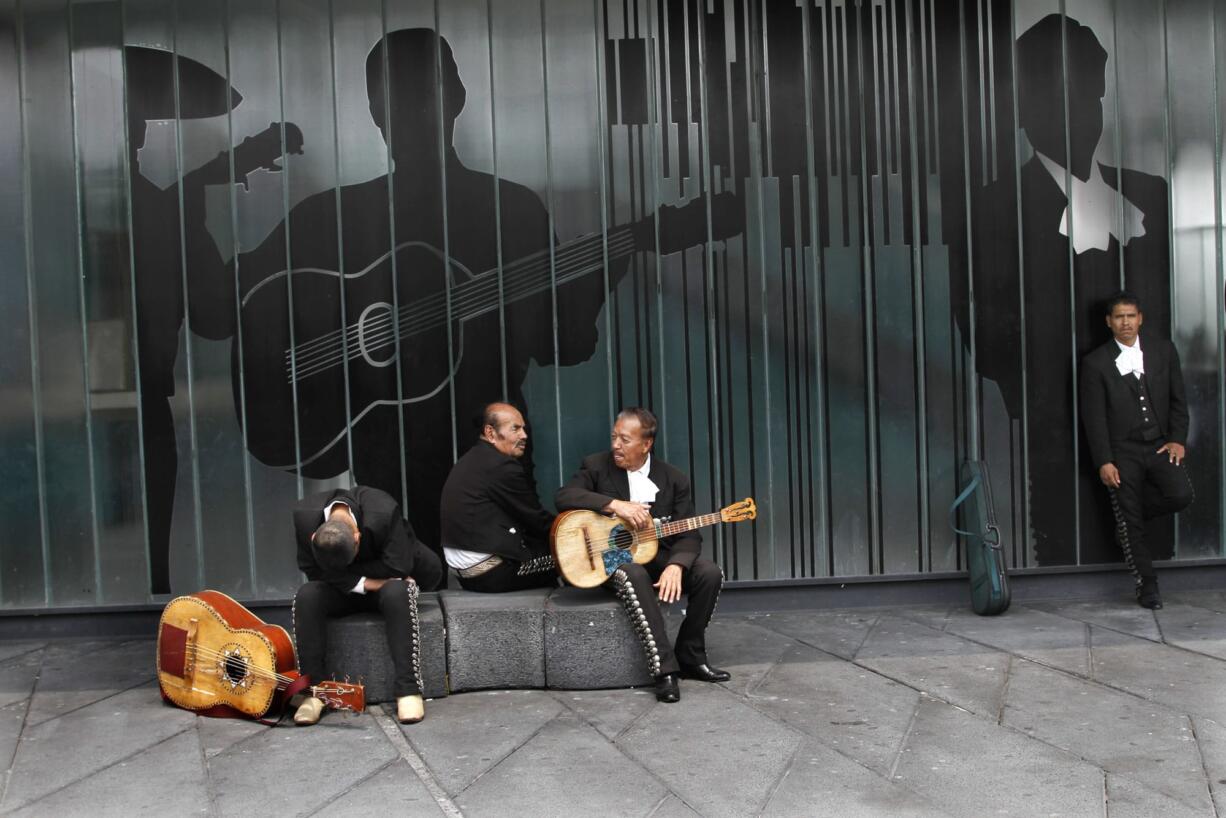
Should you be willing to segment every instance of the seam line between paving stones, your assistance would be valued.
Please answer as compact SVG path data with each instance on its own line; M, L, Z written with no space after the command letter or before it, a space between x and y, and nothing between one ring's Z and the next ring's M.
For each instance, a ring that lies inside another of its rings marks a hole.
M404 759L426 788L444 814L452 818L463 818L463 814L441 785L435 778L422 758L412 747L398 726L383 709L372 711L372 717L398 752L400 757Z
M0 666L22 659L37 651L44 650L48 647L47 643L42 643L37 646L17 654L12 655L4 659L0 664Z
M848 657L847 661L855 662L857 656L869 639L876 631L882 619L882 614L878 613L874 617L873 621L866 630L861 640L851 652Z
M556 714L544 722L522 741L512 748L500 758L476 776L466 785L457 791L457 795L465 792L488 774L497 768L514 754L544 731L545 727L552 723L556 719L558 714ZM599 734L599 730L595 731Z
M189 731L194 729L194 725L184 728L156 742L115 760L106 765L70 781L31 800L12 806L7 805L0 809L0 813L10 813L23 808L30 807L73 786L103 773L138 756L178 737Z
M915 691L920 697L919 704L924 696L936 702L962 710L975 718L988 721L973 711L940 696L918 688L912 684L876 669L866 666L855 660L850 660L839 657L828 650L797 640L809 647L864 670L896 684ZM1027 740L1031 740L1051 748L1062 754L1075 758L1106 774L1106 769L1099 763L1083 756L1067 748L1061 747L1035 735L1030 734L1007 724L999 724L1000 727ZM859 760L826 743L821 737L812 736L758 708L747 698L753 708L763 715L803 735L816 739L824 745L866 768L879 777L882 777L880 772L869 767ZM1182 717L1187 717L1189 714L1174 709L1159 702L1142 697L1125 690L1121 690L1102 682L1090 679L1092 683L1129 696ZM1154 792L1159 793L1188 806L1182 798L1152 787L1124 773L1112 772L1111 774ZM1024 656L1018 656L1018 658L1086 682L1082 676L1068 672L1062 669L1048 666ZM989 648L996 652L1012 656L1011 652L955 634L949 633L947 635ZM936 629L919 621L919 624L939 633ZM909 792L922 796L907 788ZM1212 801L1212 791L1209 797ZM888 780L893 781L892 777Z
M193 721L191 729L196 736L204 777L204 787L210 816L216 816L220 814L217 807L210 761L204 745L204 739L199 730L200 716Z
M354 782L349 786L329 796L318 806L300 814L305 818L318 815L344 796L353 791L403 759L398 753L396 755L364 776Z
M787 763L767 790L763 799L752 814L756 816L763 815L795 765L797 758L806 741L801 737L790 755Z
M907 747L915 725L923 699L923 694L917 697L910 717L906 728L900 741L889 770L887 777L890 782L896 781L897 771Z
M1006 652L1006 663L1004 679L1001 687L999 704L997 710L996 724L1004 726L1004 719L1012 677L1012 666L1015 656L1011 653Z
M15 763L22 738L26 728L29 711L33 696L33 683L30 695L20 703L25 705L20 727L16 738L13 743L12 751L5 766L3 777L0 781L0 806L3 805L11 778L12 769Z
M1186 715L1200 759L1205 779L1209 803L1215 818L1221 818L1215 797L1212 774L1210 774L1199 732L1196 725L1196 719L1190 715Z
M110 693L97 699L67 710L60 712L34 723L28 726L38 727L106 701L110 699L144 686L154 687L157 683L146 678L126 687L117 689ZM23 721L23 735L27 722ZM32 690L30 698L33 699L35 694Z

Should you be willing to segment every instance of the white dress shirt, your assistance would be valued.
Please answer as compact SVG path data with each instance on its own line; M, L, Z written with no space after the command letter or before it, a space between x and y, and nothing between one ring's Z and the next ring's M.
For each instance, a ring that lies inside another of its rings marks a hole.
M649 478L651 463L651 457L649 453L639 469L627 472L629 487L630 501L637 503L653 503L659 489Z

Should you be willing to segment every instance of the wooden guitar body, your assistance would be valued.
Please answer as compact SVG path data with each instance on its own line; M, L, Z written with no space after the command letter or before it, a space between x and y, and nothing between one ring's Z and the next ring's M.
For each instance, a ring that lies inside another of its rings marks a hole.
M207 711L219 706L231 708L253 718L261 717L270 710L279 691L278 677L297 676L295 651L289 636L283 628L264 623L233 599L221 592L207 590L180 597L167 604L159 625L157 649L158 679L163 695L176 706L195 711Z
M658 540L653 532L640 532L634 542L620 543L632 538L620 519L585 510L570 510L557 515L551 529L551 547L558 570L572 585L584 588L595 587L605 582L620 565L630 562L645 564L654 558L658 550Z

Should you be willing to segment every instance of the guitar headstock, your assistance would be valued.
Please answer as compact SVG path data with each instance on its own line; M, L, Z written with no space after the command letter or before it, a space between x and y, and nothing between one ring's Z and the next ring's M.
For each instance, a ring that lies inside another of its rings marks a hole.
M365 694L363 685L334 681L325 681L311 688L312 694L324 702L329 709L362 713L365 709Z
M727 506L720 511L722 521L726 523L730 523L756 519L757 512L755 501L751 498L745 498L745 499Z
M722 241L744 231L744 207L741 197L726 191L710 197L710 235L708 236L707 197L700 196L681 206L663 206L658 210L660 243L659 252L663 254L675 253L707 241Z

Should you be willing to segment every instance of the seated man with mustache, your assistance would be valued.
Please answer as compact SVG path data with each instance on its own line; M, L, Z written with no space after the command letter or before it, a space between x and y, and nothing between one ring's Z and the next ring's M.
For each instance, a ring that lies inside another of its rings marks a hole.
M470 591L501 592L557 585L549 550L549 534L554 516L542 507L530 478L520 461L526 450L528 436L523 415L511 404L496 402L484 406L478 423L480 431L477 443L455 463L445 483L441 499L441 539L447 564L456 570L462 587Z

